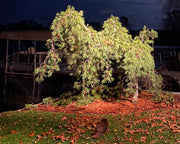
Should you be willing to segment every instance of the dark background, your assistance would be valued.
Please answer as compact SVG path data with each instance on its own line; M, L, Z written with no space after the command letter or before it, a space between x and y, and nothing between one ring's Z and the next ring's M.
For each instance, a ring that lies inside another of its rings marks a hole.
M119 17L124 26L127 27L132 34L137 34L140 29L145 25L149 28L157 30L159 34L159 37L156 41L155 45L173 45L175 46L180 45L179 39L180 35L180 1L178 0L50 0L13 0L0 0L0 30L29 29L49 29L50 25L56 14L58 12L66 10L67 6L70 5L74 6L76 10L83 10L86 21L97 29L100 29L104 21L109 18L111 14Z

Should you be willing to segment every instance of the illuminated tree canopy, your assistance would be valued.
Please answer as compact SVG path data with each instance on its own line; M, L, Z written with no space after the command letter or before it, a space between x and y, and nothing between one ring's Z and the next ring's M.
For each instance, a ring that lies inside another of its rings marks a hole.
M133 37L129 34L127 29L121 25L118 17L112 16L104 22L102 31L97 31L88 25L86 25L83 15L83 11L77 12L74 7L68 6L66 11L58 13L53 21L51 26L52 34L52 38L47 41L47 44L50 48L49 52L44 63L40 67L35 70L34 74L38 82L43 81L45 77L51 76L54 71L60 71L59 63L60 63L62 58L66 57L68 61L69 68L75 70L73 74L77 77L77 82L75 82L74 87L81 90L81 95L86 98L93 95L96 90L96 88L100 86L103 87L110 83L114 80L113 73L116 69L119 73L121 75L123 80L124 76L127 82L126 91L129 94L133 94L133 102L137 102L138 92L138 80L143 77L149 79L152 84L150 89L154 88L158 89L160 85L161 81L157 79L159 76L155 74L154 68L155 66L153 58L151 54L154 48L150 46L154 43L153 39L157 37L157 32L150 30L145 27L143 29L140 33L139 36ZM60 51L64 53L64 55L60 55Z

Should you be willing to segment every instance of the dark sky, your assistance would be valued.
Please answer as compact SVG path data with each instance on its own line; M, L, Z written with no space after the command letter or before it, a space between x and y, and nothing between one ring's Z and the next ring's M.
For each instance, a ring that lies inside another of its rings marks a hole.
M6 24L14 22L18 22L25 19L33 19L37 21L41 24L46 25L55 17L56 13L66 9L68 4L74 6L76 10L83 10L85 18L90 22L95 21L102 22L109 18L111 14L119 17L124 16L128 18L132 29L141 29L145 24L149 28L157 29L161 29L162 19L164 16L161 10L166 0L152 0L0 0L0 24Z

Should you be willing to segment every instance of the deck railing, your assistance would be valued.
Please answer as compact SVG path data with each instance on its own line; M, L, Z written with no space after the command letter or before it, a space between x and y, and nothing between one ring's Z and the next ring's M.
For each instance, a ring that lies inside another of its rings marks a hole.
M168 51L164 52L156 52L152 54L156 63L163 64L170 58L173 57L177 57L177 52L175 51Z

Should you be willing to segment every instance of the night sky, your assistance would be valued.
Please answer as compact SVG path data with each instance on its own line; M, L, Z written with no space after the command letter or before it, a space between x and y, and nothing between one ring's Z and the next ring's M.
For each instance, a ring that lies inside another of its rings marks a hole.
M67 5L71 5L75 7L76 10L83 10L85 18L89 22L99 22L101 23L107 19L112 14L119 17L123 16L128 18L129 22L133 30L140 29L145 25L149 28L158 29L162 29L162 20L165 15L162 11L162 8L166 0L50 0L0 0L0 24L5 25L10 23L19 22L25 19L31 19L35 20L39 23L44 25L48 25L54 18L57 12L66 10Z

